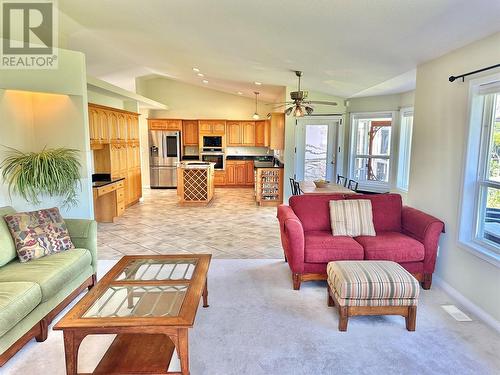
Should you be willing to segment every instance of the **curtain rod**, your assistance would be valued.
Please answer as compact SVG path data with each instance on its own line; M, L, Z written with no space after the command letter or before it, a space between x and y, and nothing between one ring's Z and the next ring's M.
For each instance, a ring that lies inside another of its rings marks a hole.
M454 82L457 79L462 79L462 82L464 82L466 76L472 75L475 74L488 70L500 67L500 64L495 64L497 65L494 65L477 70L466 73L456 76L450 76L449 79L450 82Z

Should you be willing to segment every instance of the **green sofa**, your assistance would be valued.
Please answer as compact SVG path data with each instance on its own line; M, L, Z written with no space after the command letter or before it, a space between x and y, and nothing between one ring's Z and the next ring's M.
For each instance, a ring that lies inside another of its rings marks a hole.
M6 362L29 341L34 337L38 341L43 341L47 338L48 326L57 314L61 311L77 296L88 287L92 288L96 281L97 255L97 226L95 221L79 219L65 219L70 236L75 248L70 250L33 260L26 263L19 263L13 240L2 216L16 212L12 207L0 207L0 367Z

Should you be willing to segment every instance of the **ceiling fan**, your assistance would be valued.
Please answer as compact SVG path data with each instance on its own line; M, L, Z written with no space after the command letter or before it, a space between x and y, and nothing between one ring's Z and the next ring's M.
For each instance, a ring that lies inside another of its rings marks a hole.
M337 102L327 101L307 100L308 95L308 91L301 91L301 83L302 71L295 71L295 74L298 78L298 90L290 93L291 101L280 103L273 103L278 104L276 108L284 106L290 106L285 110L285 114L288 115L293 114L294 117L303 117L307 112L307 115L311 115L314 110L314 104L337 106Z

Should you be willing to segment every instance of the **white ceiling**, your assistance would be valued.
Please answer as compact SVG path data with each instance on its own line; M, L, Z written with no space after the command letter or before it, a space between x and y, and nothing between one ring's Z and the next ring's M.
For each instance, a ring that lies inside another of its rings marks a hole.
M261 92L261 99L269 101L282 99L282 86L295 86L296 80L291 70L304 70L303 88L344 97L386 94L411 90L415 83L415 67L419 64L500 30L500 1L496 0L308 0L254 0L250 1L232 0L205 1L201 0L106 0L60 0L59 5L61 10L60 25L61 38L66 48L80 50L86 54L89 74L127 89L133 89L135 76L157 74L190 83L204 85L191 68L199 67L209 82L205 86L233 93L240 91L251 98L256 89ZM263 82L261 87L254 86L253 81Z

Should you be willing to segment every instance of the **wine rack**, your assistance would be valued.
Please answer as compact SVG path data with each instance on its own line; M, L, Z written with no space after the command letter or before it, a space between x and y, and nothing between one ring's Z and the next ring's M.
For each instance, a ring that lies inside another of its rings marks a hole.
M256 178L257 195L256 198L258 204L262 206L277 206L283 202L283 168L258 168Z

